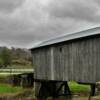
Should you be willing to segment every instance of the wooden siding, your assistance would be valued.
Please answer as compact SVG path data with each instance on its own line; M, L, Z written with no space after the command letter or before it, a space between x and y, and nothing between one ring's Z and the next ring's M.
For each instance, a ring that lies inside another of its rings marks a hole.
M45 47L34 50L33 51L33 63L35 67L35 78L37 79L48 80L65 81L74 80L78 82L93 83L97 82L95 81L100 81L100 46L100 35L99 37L85 38L68 42L69 41L67 41L63 43L58 44Z
M33 69L35 69L34 74L35 79L51 79L51 65L50 67L51 61L50 63L51 59L50 50L51 48L46 49L44 48L42 49L40 49L36 51L34 51L33 56L33 64L35 68Z

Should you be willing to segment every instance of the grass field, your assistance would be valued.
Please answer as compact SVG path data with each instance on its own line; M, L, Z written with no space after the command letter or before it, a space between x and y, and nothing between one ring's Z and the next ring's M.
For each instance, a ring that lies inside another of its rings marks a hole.
M85 93L90 91L90 86L88 85L81 85L75 82L70 82L68 83L71 91L75 93L75 92L79 93L82 92L80 93L84 92L85 92Z
M23 91L24 89L21 87L13 87L12 85L5 83L0 82L0 94L11 93L18 93ZM10 75L9 73L0 73L0 79L4 79L4 80L9 77L7 76L11 76Z
M0 94L7 93L18 93L23 91L24 89L20 87L14 87L8 84L0 83Z
M86 85L80 85L74 82L69 82L69 86L71 91L74 93L86 93L90 91L90 86ZM19 87L14 87L8 84L4 84L0 83L0 93L9 93L22 92L23 90L23 88Z
M68 85L69 83L70 90L74 93L78 93L82 92L80 93L85 92L89 92L90 90L90 86L88 85L82 85L78 84L75 82L69 82ZM23 91L23 88L19 87L12 87L12 86L8 84L4 84L0 83L0 93L12 93L19 92ZM6 77L12 74L4 73L0 73L0 78L8 78Z

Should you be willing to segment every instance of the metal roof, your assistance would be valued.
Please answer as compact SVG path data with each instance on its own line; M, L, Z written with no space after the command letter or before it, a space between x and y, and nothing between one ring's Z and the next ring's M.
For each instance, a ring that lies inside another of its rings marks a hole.
M60 36L47 40L43 41L37 45L35 45L32 49L38 48L50 45L63 42L66 41L67 41L80 38L94 35L99 34L100 34L100 27L95 27L97 28L93 28L82 31L69 34L67 33L68 34L64 34Z

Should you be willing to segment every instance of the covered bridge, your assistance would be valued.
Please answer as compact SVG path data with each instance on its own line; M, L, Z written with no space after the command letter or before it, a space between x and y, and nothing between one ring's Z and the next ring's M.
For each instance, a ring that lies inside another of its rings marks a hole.
M61 36L45 41L44 41L31 49L33 56L33 63L35 68L34 77L36 80L45 81L69 81L71 80L82 83L91 83L93 84L99 81L100 81L100 27L96 27L98 28L94 28L83 31L70 34L65 34Z

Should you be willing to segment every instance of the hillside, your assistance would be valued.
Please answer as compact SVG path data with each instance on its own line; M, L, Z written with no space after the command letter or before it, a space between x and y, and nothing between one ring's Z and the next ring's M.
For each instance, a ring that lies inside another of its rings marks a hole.
M31 52L27 49L19 48L15 48L13 47L9 49L10 48L4 47L0 47L0 67L2 68L6 68L4 67L9 68L32 68L32 59Z

